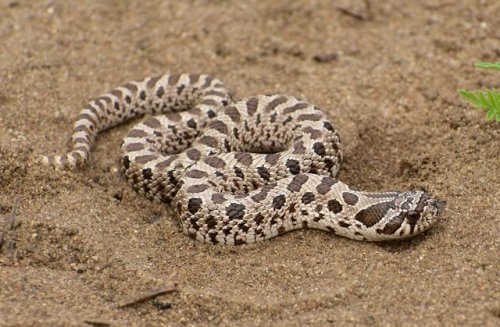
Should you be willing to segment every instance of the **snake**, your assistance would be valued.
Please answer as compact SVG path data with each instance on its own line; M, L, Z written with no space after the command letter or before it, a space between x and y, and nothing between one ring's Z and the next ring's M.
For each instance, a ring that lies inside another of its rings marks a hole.
M182 231L193 239L212 244L247 244L269 239L290 231L306 228L318 229L359 241L379 241L405 239L427 230L435 223L445 203L420 190L400 192L367 192L354 189L336 178L343 156L338 131L318 107L306 101L287 95L257 95L235 101L223 82L209 75L197 74L167 74L148 77L140 81L130 81L90 101L80 112L74 123L71 150L61 155L44 155L39 158L44 165L69 170L80 168L88 163L92 146L100 132L136 117L147 116L129 131L121 145L121 171L133 189L147 198L173 207Z

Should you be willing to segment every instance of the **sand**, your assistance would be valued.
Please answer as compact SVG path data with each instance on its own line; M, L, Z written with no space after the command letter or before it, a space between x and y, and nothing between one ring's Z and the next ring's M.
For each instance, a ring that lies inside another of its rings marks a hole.
M473 68L474 61L498 61L500 54L500 7L497 1L370 1L369 9L363 1L28 1L0 1L0 229L2 236L0 255L0 326L141 326L170 325L377 326L448 325L489 326L500 325L500 265L499 210L500 124L484 120L484 111L476 110L457 97L456 88L499 88L499 74ZM429 232L409 240L386 243L363 243L312 230L300 230L256 245L214 246L193 241L180 231L172 211L133 192L118 171L119 144L133 122L103 133L94 147L90 164L81 171L59 173L36 164L33 158L42 153L54 154L68 149L73 120L88 100L124 82L166 72L210 73L223 80L237 98L258 94L282 93L303 98L322 108L339 129L346 157L339 178L358 190L379 191L423 189L448 203L438 222ZM119 307L128 299L175 284L177 290L127 307Z

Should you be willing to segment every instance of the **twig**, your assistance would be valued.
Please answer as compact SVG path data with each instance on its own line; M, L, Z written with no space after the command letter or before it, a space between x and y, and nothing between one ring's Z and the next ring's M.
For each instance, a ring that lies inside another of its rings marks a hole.
M119 304L118 305L119 308L122 308L130 306L150 300L162 295L169 293L171 293L177 291L177 286L178 285L175 284L171 285L156 289L133 297L127 300L123 301Z
M111 323L103 321L95 320L84 320L84 323L91 325L95 327L107 327L111 326Z
M336 6L337 9L341 12L356 19L364 21L373 19L372 18L371 5L370 0L364 0L365 8L365 13L358 13L354 11L351 10L351 9L340 6Z

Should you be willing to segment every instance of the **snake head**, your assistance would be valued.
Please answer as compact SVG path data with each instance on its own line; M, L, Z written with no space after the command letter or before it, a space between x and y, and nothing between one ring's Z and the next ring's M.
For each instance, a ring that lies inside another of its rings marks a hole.
M385 225L382 229L378 230L379 233L386 234L396 234L400 237L407 237L412 236L428 229L436 220L437 215L442 211L445 205L445 202L430 197L427 193L420 191L410 191L398 195L393 202L394 208L393 212L397 214L392 217Z

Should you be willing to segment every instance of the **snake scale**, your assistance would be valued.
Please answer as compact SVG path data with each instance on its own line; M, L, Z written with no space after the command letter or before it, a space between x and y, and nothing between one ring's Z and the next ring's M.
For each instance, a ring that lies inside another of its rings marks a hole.
M335 128L320 109L309 103L290 96L276 95L262 95L249 97L235 102L221 81L208 75L187 74L147 77L142 81L129 82L89 102L75 121L71 151L63 155L42 157L42 164L63 169L72 169L83 166L88 160L91 147L99 132L138 116L147 115L151 116L132 128L122 143L121 170L134 189L149 199L174 205L184 233L195 239L214 244L246 244L268 239L292 230L307 228L321 229L356 240L378 241L407 238L428 229L434 222L444 203L421 191L375 193L356 191L335 178L342 158L340 140Z

